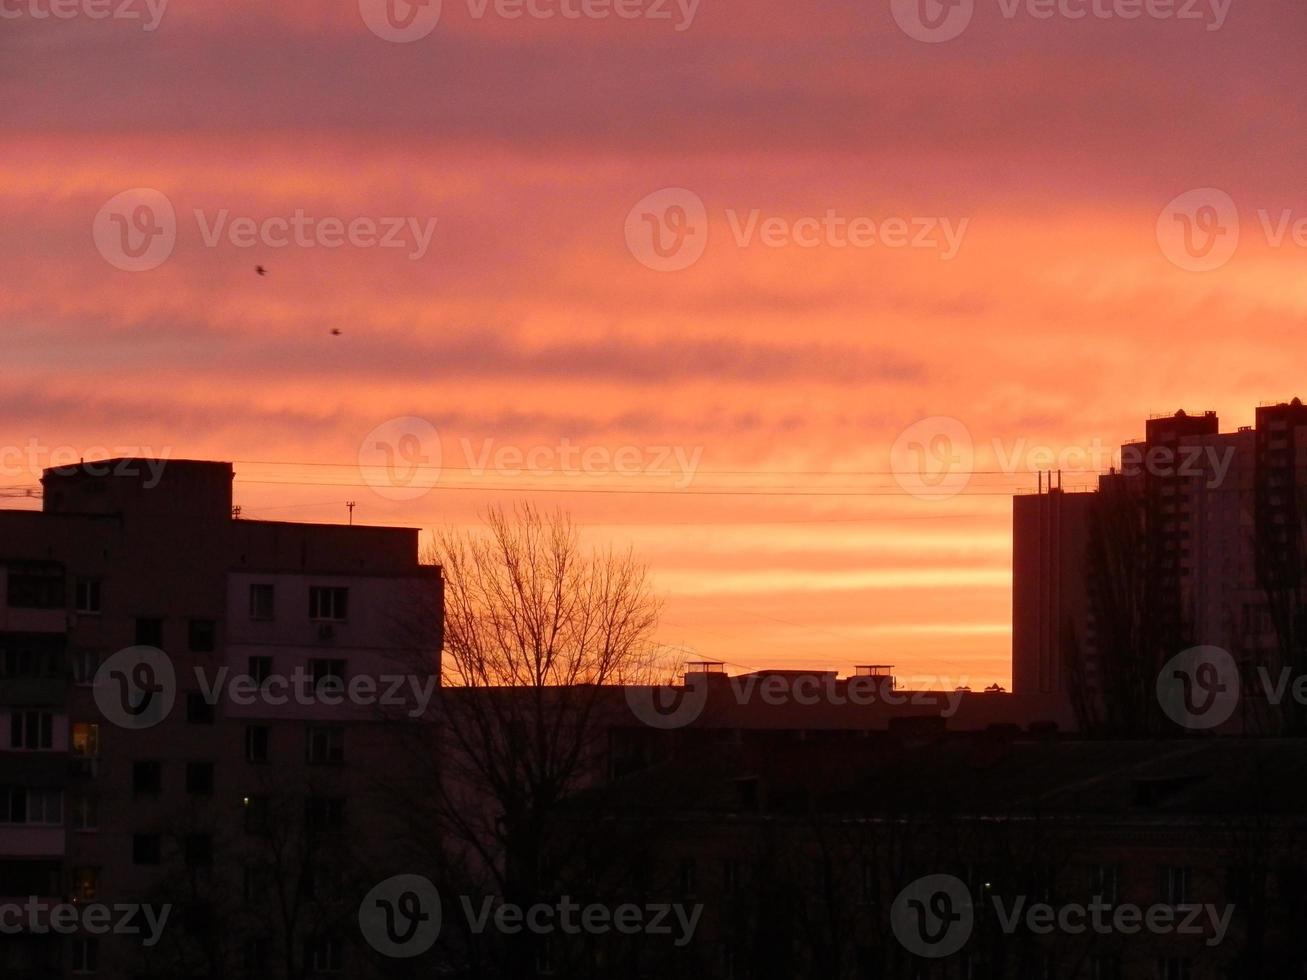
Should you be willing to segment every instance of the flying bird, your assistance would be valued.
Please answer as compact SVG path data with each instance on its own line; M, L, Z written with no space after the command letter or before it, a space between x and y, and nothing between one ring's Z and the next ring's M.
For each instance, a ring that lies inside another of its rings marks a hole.
M332 328L330 332L332 336L340 336L343 332L338 328Z
M265 268L261 265L257 265L255 270L257 275L262 276L266 276L267 273Z

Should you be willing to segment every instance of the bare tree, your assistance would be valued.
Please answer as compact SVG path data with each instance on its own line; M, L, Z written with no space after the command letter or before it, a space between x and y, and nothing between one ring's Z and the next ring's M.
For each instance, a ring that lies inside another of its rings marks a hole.
M620 685L653 682L656 656L652 636L660 609L643 567L630 552L585 549L568 515L523 507L488 510L482 530L438 532L424 558L442 566L446 585L441 697L434 724L399 725L412 778L401 788L407 835L446 880L525 906L547 896L568 871L570 843L556 833L559 805L572 793L603 780L609 729L624 704ZM535 975L538 957L537 936L504 937L503 948L487 953L485 944L468 935L463 968L470 973L504 971L515 977ZM489 955L499 963L478 966Z

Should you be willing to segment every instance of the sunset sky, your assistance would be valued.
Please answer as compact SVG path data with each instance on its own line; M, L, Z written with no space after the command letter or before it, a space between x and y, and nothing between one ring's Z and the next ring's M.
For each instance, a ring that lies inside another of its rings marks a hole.
M344 522L352 499L357 523L472 524L486 504L524 500L568 509L593 543L635 547L666 603L659 637L691 658L725 660L735 669L895 663L899 675L940 684L1010 682L1010 496L1062 462L1066 487L1091 484L1103 452L1141 434L1148 414L1217 409L1224 430L1250 423L1257 403L1302 395L1307 315L1307 128L1302 61L1307 9L1299 0L1154 3L1195 16L1123 16L1143 0L978 0L958 37L920 41L900 26L897 1L628 0L632 18L505 16L493 1L445 0L429 35L401 42L379 34L374 0L177 0L153 16L145 0L127 2L140 19L90 17L97 0L71 0L70 18L49 17L50 0L0 0L0 328L5 336L0 403L0 488L32 487L52 452L234 460L243 517ZM973 474L957 494L914 493L894 441L922 419L945 419L913 432L970 438ZM153 268L130 272L107 256L123 218L163 198L175 214L175 240ZM315 222L400 219L399 247L282 234L298 211ZM429 493L385 484L377 444L393 445L402 465L421 455ZM1199 235L1222 220L1217 252L1175 252L1187 209ZM665 263L646 214L692 237ZM537 11L581 10L581 0L535 0ZM850 221L875 239L853 242Z

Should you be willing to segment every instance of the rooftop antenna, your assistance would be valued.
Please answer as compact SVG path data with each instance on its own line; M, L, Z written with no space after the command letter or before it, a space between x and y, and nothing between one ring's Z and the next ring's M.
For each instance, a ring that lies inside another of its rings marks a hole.
M349 511L349 525L352 526L353 520L353 512L356 505L356 501L347 501L346 505Z

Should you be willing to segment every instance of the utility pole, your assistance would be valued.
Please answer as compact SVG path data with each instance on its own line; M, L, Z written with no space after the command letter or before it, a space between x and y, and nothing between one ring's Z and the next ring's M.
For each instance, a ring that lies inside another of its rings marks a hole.
M349 525L352 526L353 520L353 512L356 505L356 501L347 501L346 505L349 511Z

